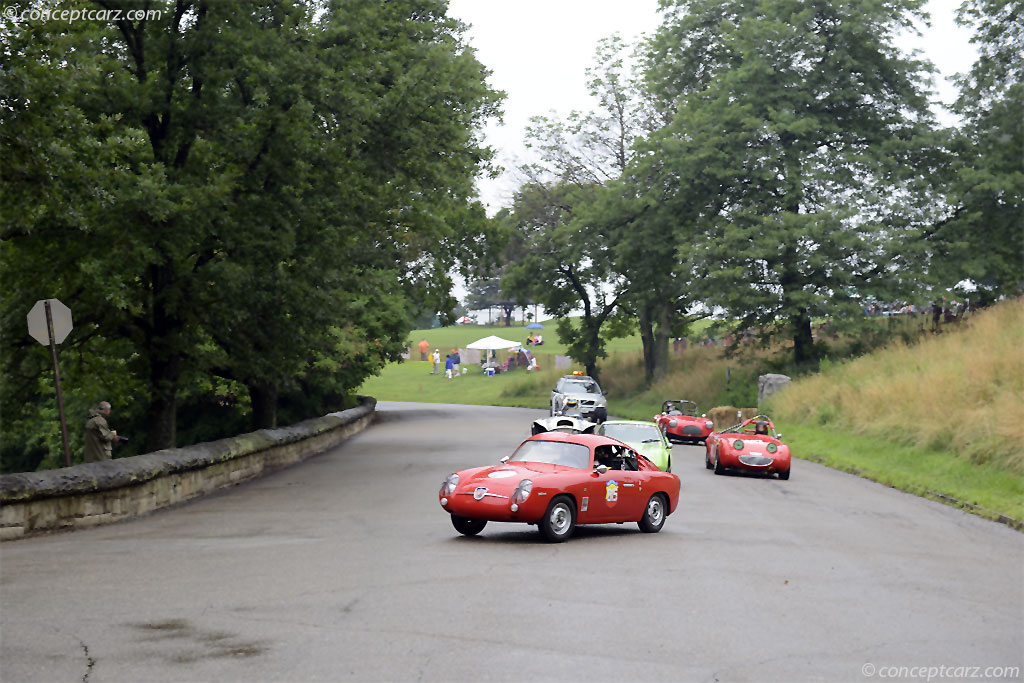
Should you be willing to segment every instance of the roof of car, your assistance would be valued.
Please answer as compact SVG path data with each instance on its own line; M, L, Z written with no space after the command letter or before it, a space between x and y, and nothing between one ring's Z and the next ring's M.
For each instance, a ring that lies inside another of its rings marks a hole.
M613 438L601 435L572 433L552 431L553 432L545 432L531 437L527 440L538 440L564 442L577 443L591 448L602 445L611 444L621 444L618 440Z

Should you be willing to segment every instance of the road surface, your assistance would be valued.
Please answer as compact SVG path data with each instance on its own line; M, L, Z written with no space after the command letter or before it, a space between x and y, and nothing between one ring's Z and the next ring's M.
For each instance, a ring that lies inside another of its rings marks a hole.
M529 434L530 421L546 413L536 410L381 402L378 422L340 447L299 465L207 498L126 523L2 544L0 551L0 680L11 681L775 681L925 680L929 667L1021 679L1024 654L1024 535L996 523L798 459L790 481L713 474L704 468L702 447L674 446L673 464L683 486L680 506L659 534L641 534L635 524L580 528L567 544L544 544L533 526L492 523L475 539L458 536L437 501L437 488L450 471L498 461Z

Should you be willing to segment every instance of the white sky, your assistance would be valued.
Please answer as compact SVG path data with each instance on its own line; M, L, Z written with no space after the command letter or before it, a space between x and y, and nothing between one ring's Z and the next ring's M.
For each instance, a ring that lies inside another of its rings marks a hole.
M471 25L467 35L481 62L491 70L490 85L507 93L503 126L493 123L485 129L486 141L497 151L497 163L506 169L500 178L479 180L480 195L491 214L511 203L511 197L518 184L514 169L530 158L524 143L525 129L530 117L556 112L563 117L573 110L588 111L593 107L585 86L585 69L592 64L597 41L618 32L630 44L640 33L653 33L659 23L657 0L518 0L514 3L496 0L449 0L449 14ZM961 0L930 0L927 5L932 24L920 38L908 37L904 49L920 49L937 67L940 75L935 85L941 100L948 103L955 99L955 89L943 78L969 70L976 54L969 42L970 32L954 24L954 13Z

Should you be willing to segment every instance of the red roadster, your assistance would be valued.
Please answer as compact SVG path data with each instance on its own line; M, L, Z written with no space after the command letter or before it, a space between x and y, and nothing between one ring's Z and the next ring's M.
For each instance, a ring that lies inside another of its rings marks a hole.
M776 433L772 422L767 416L759 415L726 430L712 433L706 440L706 467L714 470L716 474L722 474L728 469L734 469L778 474L779 479L787 480L790 478L791 456L788 446L784 444Z
M704 415L698 415L698 408L696 402L685 400L670 400L663 403L662 410L654 419L670 441L690 442L691 443L704 442L714 429L714 423Z
M467 536L478 534L488 521L519 522L538 525L541 534L547 541L560 542L569 538L577 524L637 522L641 531L652 533L661 530L667 516L675 510L679 501L680 479L674 474L661 472L653 463L618 440L593 434L575 434L554 431L538 434L524 441L515 452L496 465L463 470L449 475L439 490L439 503L450 514L454 529Z

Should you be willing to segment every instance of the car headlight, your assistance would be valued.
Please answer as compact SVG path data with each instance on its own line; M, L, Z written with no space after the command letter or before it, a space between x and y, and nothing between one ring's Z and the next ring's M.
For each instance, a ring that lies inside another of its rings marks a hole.
M775 443L768 443L766 448L769 453L774 453L778 451L777 447Z
M668 424L669 424L669 427L674 428L677 426L677 421L675 420L670 420Z
M525 479L518 484L511 497L512 504L522 504L528 499L532 491L533 484L531 480Z
M454 492L459 482L459 476L456 472L448 476L441 486L440 493L441 496L449 496Z
M705 428L709 430L713 430L714 426L714 423L709 421L705 423Z
M744 441L738 439L734 441L733 446L736 450L742 450L744 446Z

